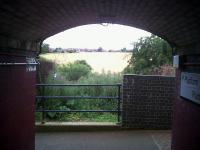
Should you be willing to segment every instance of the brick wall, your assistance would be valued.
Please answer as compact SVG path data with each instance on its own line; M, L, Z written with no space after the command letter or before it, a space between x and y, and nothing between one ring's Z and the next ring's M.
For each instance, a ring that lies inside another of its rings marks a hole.
M174 98L175 92L175 77L155 76L150 76L128 75L124 75L123 82L123 99L122 110L123 108L122 117L122 125L124 128L145 129L171 129L172 113L172 102Z
M35 72L26 72L26 66L22 65L18 66L17 65L9 66L0 66L0 115L1 113L0 120L0 138L1 142L0 146L0 150L34 150L34 144L35 146L34 137L35 139L34 130L34 125L35 121L34 118L34 114L35 108L34 109L35 96ZM0 62L15 62L22 63L26 62L26 56L18 56L0 55Z

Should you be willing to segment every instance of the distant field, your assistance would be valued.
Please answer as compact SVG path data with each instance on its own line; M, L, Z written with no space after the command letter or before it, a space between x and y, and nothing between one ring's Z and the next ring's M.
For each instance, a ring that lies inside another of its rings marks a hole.
M86 60L88 64L90 64L93 69L93 72L97 72L101 73L104 69L105 72L109 71L112 72L121 72L128 64L128 62L127 62L130 58L131 57L131 53L110 52L109 52L83 52L79 53L52 53L44 54L40 55L41 57L46 59L51 60L58 64L65 64L76 61L77 60Z

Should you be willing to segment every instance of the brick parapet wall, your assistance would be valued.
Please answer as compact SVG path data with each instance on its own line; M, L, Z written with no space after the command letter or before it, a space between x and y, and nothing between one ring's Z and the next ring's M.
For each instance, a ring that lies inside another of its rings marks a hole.
M174 98L175 92L175 77L155 76L151 76L129 75L124 75L123 82L123 88L122 121L122 125L124 128L145 129L171 129L172 113L172 103Z

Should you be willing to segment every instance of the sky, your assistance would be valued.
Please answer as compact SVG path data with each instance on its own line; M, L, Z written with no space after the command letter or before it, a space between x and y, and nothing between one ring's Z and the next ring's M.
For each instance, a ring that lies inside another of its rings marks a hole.
M104 26L100 24L93 24L89 25L86 25L73 28L66 30L48 38L43 42L49 44L51 48L55 48L59 47L64 48L83 48L96 49L100 47L101 47L106 50L118 50L123 48L132 49L133 47L130 43L135 42L141 37L150 36L150 33L143 30L142 30L128 26L113 24L108 24L108 26Z

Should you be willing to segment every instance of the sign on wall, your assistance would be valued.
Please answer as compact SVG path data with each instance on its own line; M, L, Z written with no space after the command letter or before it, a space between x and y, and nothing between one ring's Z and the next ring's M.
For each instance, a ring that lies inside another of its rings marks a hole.
M27 57L26 60L27 65L26 68L27 73L28 72L32 72L36 71L36 67L37 63L35 59L36 58L31 58Z
M181 75L181 88L180 95L185 98L194 102L200 104L200 74L192 73L182 72Z

